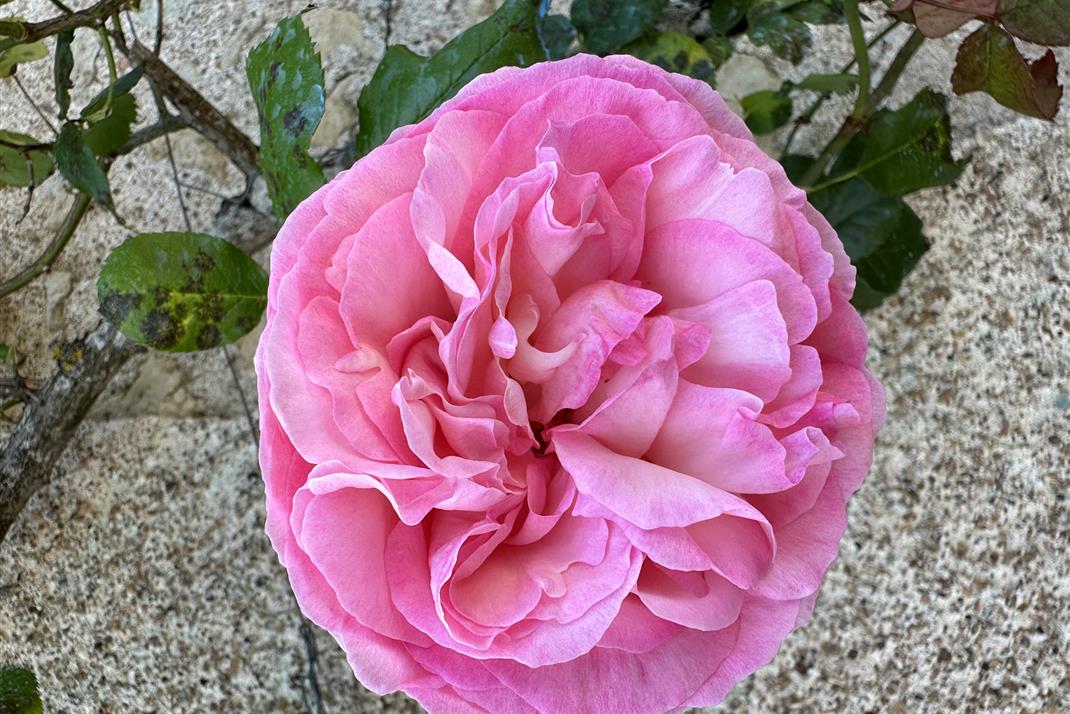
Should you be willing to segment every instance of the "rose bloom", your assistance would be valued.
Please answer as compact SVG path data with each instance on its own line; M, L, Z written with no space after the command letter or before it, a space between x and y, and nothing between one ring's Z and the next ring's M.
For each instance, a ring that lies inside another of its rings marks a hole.
M403 690L432 712L653 713L714 704L738 681L771 659L786 635L807 618L845 527L845 503L865 476L883 409L882 390L863 368L867 331L850 304L855 274L835 233L708 85L627 57L580 57L480 76L421 123L396 130L388 141L311 196L288 218L273 247L267 323L257 354L268 533L306 615L337 638L359 680L377 693Z

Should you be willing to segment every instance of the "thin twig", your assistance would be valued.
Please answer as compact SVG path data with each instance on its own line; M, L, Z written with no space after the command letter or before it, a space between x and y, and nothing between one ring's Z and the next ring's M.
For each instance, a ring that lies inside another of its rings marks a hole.
M840 129L803 176L799 184L805 187L813 187L822 176L830 161L842 151L850 141L865 125L865 120L893 90L904 70L925 39L916 29L900 48L878 85L870 94L862 119L852 115L846 118Z
M870 102L870 111L875 110L883 100L890 95L905 69L925 39L921 33L915 30L896 54L878 85L872 92Z
M164 139L167 155L171 170L172 176L175 186L176 194L184 221L187 232L192 232L191 222L188 213L177 168L175 163L170 136L164 135Z
M798 132L802 126L808 123L833 92L822 92L807 109L794 120L793 125L782 150L782 158L789 153ZM893 19L887 26L867 43L867 48L872 48L883 39L900 24L899 20ZM854 66L857 59L853 58L842 66L838 73L843 74L847 72Z
M53 5L62 12L70 15L74 14L74 11L62 2L59 0L50 0Z
M17 37L0 38L0 52L14 45L30 43L79 27L96 26L124 5L129 0L103 0L95 5L81 11L64 14L46 21L24 24L25 33Z
M154 44L153 53L155 56L159 57L164 37L164 26L163 19L164 7L163 0L157 0L157 12Z
M187 232L192 232L192 227L184 197L171 142L169 136L165 134L164 139L166 152L179 205ZM158 86L153 81L150 85L160 118L170 115ZM162 4L159 10L162 14ZM162 37L161 33L158 38Z
M844 0L844 11L851 38L858 69L858 91L854 108L851 116L860 121L864 116L868 105L870 86L870 67L867 44L865 38L858 6L858 0Z
M254 450L258 449L259 435L245 392L243 388L229 348L224 346L222 351L238 394L246 417L250 435L254 446ZM164 139L173 180L185 227L188 232L192 232L192 227L182 191L182 186L175 161L169 136L164 135ZM157 92L157 101L163 111L162 101Z
M0 300L31 282L36 278L50 269L57 258L66 246L90 206L91 200L88 194L79 192L64 221L57 233L44 252L29 266L8 280L0 284Z
M127 142L119 151L119 155L127 154L135 149L160 137L185 128L189 126L185 119L177 115L165 114L156 123L135 131Z
M20 91L39 116L45 123L54 135L58 133L56 129L45 114L36 103L32 97L21 82L17 74L11 75Z
M300 607L294 598L301 619L300 632L304 643L308 668L306 677L311 691L312 702L305 700L306 709L317 714L325 714L326 710L323 703L322 696L318 683L317 670L318 651L311 626L300 611Z
M254 447L258 450L259 438L259 431L247 398L234 362L233 357L228 347L224 346L222 350L235 386L238 392Z
M231 197L222 193L200 186L186 182L180 180L179 184L182 188L199 193L214 197L223 201L227 201L231 199Z
M384 22L384 52L389 46L392 33L392 16L393 4L392 0L383 0L381 5Z
M260 172L257 163L258 150L256 145L222 113L151 51L139 42L134 42L129 51L130 57L143 64L146 74L186 121L228 157L246 176L248 182Z
M106 56L109 75L109 82L106 92L105 102L102 111L102 116L107 116L110 111L114 93L114 87L118 77L114 55L108 35L103 26L99 29L99 35L101 39L101 44ZM117 30L121 33L121 27Z
M138 37L135 24L132 16L129 9L124 9L124 14L126 18L130 31L131 35L136 42Z

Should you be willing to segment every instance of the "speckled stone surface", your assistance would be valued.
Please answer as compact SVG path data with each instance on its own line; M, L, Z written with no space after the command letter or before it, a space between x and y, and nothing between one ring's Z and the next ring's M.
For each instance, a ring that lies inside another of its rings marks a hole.
M870 477L851 503L849 528L810 623L790 637L772 664L738 686L716 712L1060 712L1070 691L1070 263L1070 109L1053 124L1018 117L979 94L951 101L957 153L974 157L957 187L924 191L910 198L934 244L900 294L871 315L871 367L887 387L889 410ZM37 495L0 548L0 662L32 666L40 678L48 712L303 712L305 649L284 575L264 535L262 494L247 428L221 355L201 357L146 356L127 366L59 464L51 484ZM249 132L255 131L240 57L276 20L303 7L301 0L229 3L171 0L164 57ZM22 341L34 378L51 372L49 345L85 332L96 321L91 276L126 232L102 212L94 212L55 269L71 278L40 282L0 304L0 342ZM327 0L317 30L327 65L328 90L353 99L383 48L383 2ZM134 228L182 225L163 153L147 146L115 172L118 209ZM34 209L16 230L22 196L0 193L0 275L29 260L43 247L70 197L54 178L39 190ZM394 0L391 39L427 52L494 6L493 0ZM317 633L319 679L328 712L419 712L404 696L375 697L355 683L340 650L327 634ZM175 138L183 178L213 191L235 191L235 172L197 137L187 133ZM951 61L958 36L925 45L892 100L899 105L924 85L948 92ZM834 27L817 33L818 53L793 72L829 71L850 56L844 32ZM11 84L0 82L3 128L41 133L40 124ZM801 136L804 149L831 134L850 100L834 101ZM207 193L188 193L195 227L208 228L218 202ZM352 115L340 99L320 148L342 143ZM19 71L28 86L49 86L50 67L42 62ZM52 15L46 0L17 0L12 7L30 18ZM246 389L253 389L248 339L235 351ZM876 50L886 61L903 35L896 32ZM137 27L150 31L154 3L146 0ZM1070 53L1062 51L1062 80L1069 81ZM88 83L94 68L78 68ZM673 2L674 18L688 14ZM92 59L92 41L81 52Z

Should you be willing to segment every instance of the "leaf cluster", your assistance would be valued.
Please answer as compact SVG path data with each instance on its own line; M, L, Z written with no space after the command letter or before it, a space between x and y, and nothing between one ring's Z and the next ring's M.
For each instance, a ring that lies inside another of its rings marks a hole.
M740 38L762 45L787 62L798 63L813 48L812 25L845 23L844 0L723 0L703 2L687 33L658 31L668 0L573 0L567 14L548 14L548 0L505 0L493 15L461 33L433 55L422 56L399 44L389 47L358 101L359 127L353 142L358 157L375 149L401 127L421 121L477 75L508 66L523 66L584 51L603 55L625 53L714 85L716 71L733 53ZM857 306L872 307L894 291L928 247L919 220L902 198L910 192L955 181L967 162L953 158L945 97L926 90L895 111L859 100L861 120L819 161L790 154L783 158L790 175L807 184L813 203L838 230L858 271ZM132 339L166 350L200 349L235 340L256 322L263 307L260 269L249 258L220 239L190 232L141 234L129 240L110 256L98 284L103 312ZM955 92L986 91L1002 103L1034 116L1053 117L1062 93L1055 80L1056 61L1050 52L1032 63L1021 56L1014 39L1067 44L1066 24L1040 21L1065 15L1068 0L985 0L962 11L947 9L959 0L945 0L936 7L923 0L900 0L894 10L927 33L941 34L977 17L985 22L961 46L953 80ZM282 220L325 181L324 171L309 154L310 141L325 111L325 87L320 58L300 15L286 18L247 56L246 71L260 122L259 164L277 219ZM130 89L138 82L139 71L117 78L73 118L68 117L73 29L57 36L53 71L61 126L52 142L8 132L0 133L0 183L31 188L54 170L99 204L113 209L106 171L110 157L127 142L138 110ZM768 133L787 125L796 114L793 99L805 91L824 96L867 90L868 77L847 67L840 72L814 75L742 98L743 118L754 133ZM41 54L32 43L13 43L0 55L0 72ZM197 267L198 256L222 268L207 272ZM193 274L203 278L197 285L186 284Z
M57 33L53 58L53 74L59 129L51 140L41 140L31 136L0 129L0 187L27 188L30 192L56 170L76 189L92 197L95 202L114 211L114 205L106 168L109 161L130 138L131 130L137 119L137 103L131 92L144 73L140 66L119 78L115 75L110 42L102 29L99 34L109 60L110 77L108 85L78 112L77 117L69 117L70 105L71 75L75 60L72 47L75 28ZM0 51L0 76L8 76L16 71L18 64L45 58L48 52L43 39L29 44L16 44ZM0 21L0 35L7 29L16 40L25 27L13 20Z
M1028 116L1051 120L1057 115L1064 88L1058 83L1059 67L1053 48L1070 46L1070 0L944 0L938 3L928 0L897 0L891 10L915 24L925 37L942 37L973 20L981 20L982 24L961 42L958 50L951 79L954 92L960 95L978 91L987 93L1001 105ZM1017 40L1049 48L1040 57L1030 61L1023 54Z

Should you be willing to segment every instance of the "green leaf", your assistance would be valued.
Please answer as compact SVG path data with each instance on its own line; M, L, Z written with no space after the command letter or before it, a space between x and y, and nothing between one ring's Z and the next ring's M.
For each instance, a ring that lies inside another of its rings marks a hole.
M5 363L8 361L11 354L11 349L8 345L4 343L0 343L0 363Z
M546 51L548 59L555 60L568 56L570 49L577 36L577 31L566 16L558 14L553 14L545 17L539 25L539 33Z
M786 11L793 17L809 24L838 24L845 21L842 2L838 0L811 0L792 5Z
M268 39L253 49L247 58L246 71L258 112L260 127L260 143L259 164L264 174L275 214L281 221L304 199L325 182L322 170L309 153L310 141L325 110L324 77L319 55L301 18L297 15L281 21Z
M16 40L21 40L26 38L28 33L24 22L21 18L11 17L0 18L0 37L7 37ZM1 6L12 0L0 0L0 6Z
M143 65L138 65L116 80L112 87L112 99L113 105L116 98L129 93L136 85L144 73ZM105 116L104 110L107 105L108 88L106 88L95 95L85 107L80 112L80 119L92 121L98 121Z
M749 8L753 4L753 0L715 0L709 6L709 23L714 32L724 35L732 34L745 19Z
M753 93L742 98L741 103L744 113L744 120L751 131L757 134L766 134L774 131L788 122L792 116L793 106L792 101L782 89L777 91L769 90Z
M91 125L84 135L85 142L96 156L104 156L116 153L130 138L132 125L136 119L137 112L135 98L129 94L125 94L114 99L109 115L103 119Z
M32 136L15 132L0 130L0 144L6 144L12 146L33 146L41 143Z
M74 35L74 29L61 32L57 36L53 70L53 75L55 87L55 96L59 111L59 118L65 121L70 105L70 98L69 91L72 87L71 74L74 64L73 52L71 46Z
M40 185L52 172L54 167L50 151L40 147L39 141L30 136L13 132L0 131L0 186L26 187Z
M798 83L797 87L801 89L826 93L847 93L856 87L858 83L858 76L851 74L811 74Z
M62 127L54 147L54 156L58 170L72 186L89 195L98 203L112 209L114 208L107 177L91 148L87 145L82 131L77 124L68 121Z
M537 34L537 26L545 11L545 2L529 0L507 0L496 13L454 38L430 58L424 58L401 46L390 46L370 82L364 88L359 99L359 129L356 140L357 153L362 156L383 143L395 128L420 121L477 75L508 66L525 67L548 58Z
M589 51L600 55L611 54L644 34L654 26L665 8L666 0L574 0L571 9L572 22L582 35L584 44Z
M863 130L851 140L834 165L831 179L825 183L838 182L860 175L882 193L890 195L904 195L921 188L949 184L956 180L964 169L969 159L954 160L951 153L951 125L946 109L947 97L927 89L916 95L911 102L897 110L882 109L875 113Z
M256 326L266 306L267 276L261 267L240 249L220 238L198 233L167 232L135 235L113 250L104 263L97 284L101 314L130 339L158 350L184 352L211 348L237 340Z
M14 667L1 667L0 672L0 714L42 714L43 709L36 677L32 671L26 669Z
M997 14L1004 28L1012 34L1026 41L1047 46L1070 46L1070 0L999 0Z
M32 43L15 45L0 52L0 78L6 78L15 73L17 65L34 61L46 57L49 53L43 40Z
M811 33L805 22L789 14L783 13L779 2L759 2L747 12L748 24L747 35L756 45L767 45L777 56L797 64L812 44Z
M688 36L673 32L667 32L652 36L644 37L626 46L622 51L669 71L685 75L704 81L713 82L716 65L705 47Z
M715 70L723 65L732 56L734 49L734 44L733 40L723 35L717 34L713 34L703 40L702 44L714 66ZM711 84L715 83L711 78Z
M1026 115L1051 120L1056 116L1063 90L1057 81L1058 69L1054 53L1050 50L1038 60L1030 63L1022 56L1010 34L992 25L985 24L964 40L957 53L956 64L952 77L952 87L957 95L983 90L1004 106Z
M813 157L799 154L787 154L780 157L779 162L785 171L788 178L793 184L798 185L815 160Z
M862 179L857 178L810 194L809 199L837 231L847 253L857 270L857 286L852 302L860 311L876 307L883 299L897 290L905 276L912 270L930 246L922 232L920 219L901 198L881 195L874 187Z
M428 114L438 102L434 92L437 87L432 83L421 84L419 80L428 59L413 52L403 45L393 45L388 47L371 80L362 91L358 100L359 124L356 145L358 155L364 155L385 141L393 130L401 125L415 123Z

